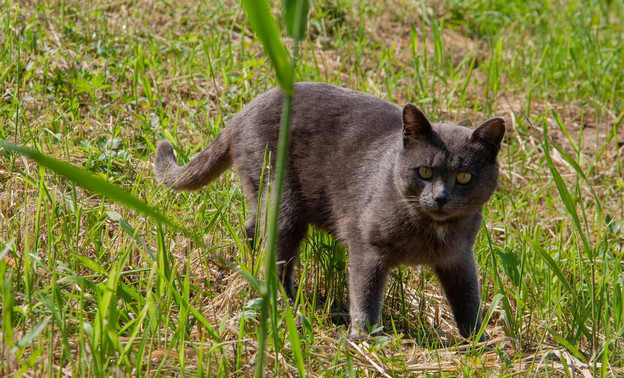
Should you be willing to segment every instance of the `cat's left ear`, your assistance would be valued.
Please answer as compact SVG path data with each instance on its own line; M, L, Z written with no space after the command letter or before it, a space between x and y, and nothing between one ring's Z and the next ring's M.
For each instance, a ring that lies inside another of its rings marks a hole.
M403 109L403 132L404 146L410 140L424 139L429 137L433 131L430 123L424 114L415 106L408 103Z
M492 150L495 156L498 154L505 131L505 122L503 118L499 117L495 117L487 120L481 124L478 128L474 130L471 136L470 141Z

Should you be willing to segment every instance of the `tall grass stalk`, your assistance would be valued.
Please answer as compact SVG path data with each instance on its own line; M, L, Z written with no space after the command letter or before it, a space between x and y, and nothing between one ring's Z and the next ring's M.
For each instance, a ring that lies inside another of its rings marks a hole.
M288 33L294 40L292 57L289 61L287 50L281 42L277 28L268 5L265 1L246 0L243 4L252 27L263 44L265 52L270 58L276 71L277 78L285 95L283 101L275 169L272 183L270 213L267 228L267 247L265 269L265 279L261 293L262 297L260 325L259 352L259 358L256 368L256 377L264 376L264 361L267 335L266 322L270 319L271 328L276 348L279 344L277 325L277 297L279 282L276 272L276 264L275 253L279 239L278 231L279 217L284 178L286 170L290 133L290 123L292 112L292 103L294 92L294 82L299 44L305 32L305 28L309 6L307 0L284 0L282 4L284 17L286 21ZM288 332L297 332L295 327L291 326L293 321L291 316L287 316ZM301 372L303 365L300 352L296 351L298 366ZM299 341L297 336L291 335L291 340Z

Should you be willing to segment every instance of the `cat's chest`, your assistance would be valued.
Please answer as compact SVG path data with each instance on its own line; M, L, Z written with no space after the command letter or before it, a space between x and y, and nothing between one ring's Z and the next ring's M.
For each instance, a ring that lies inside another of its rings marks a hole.
M425 264L430 265L437 265L449 263L458 258L463 254L470 252L475 232L474 227L460 223L438 223L420 219L402 222L397 222L391 227L379 225L375 230L371 229L369 233L369 242L378 247L380 252L384 254L390 265L397 266L402 264L413 265Z
M453 235L451 227L446 224L431 224L430 227L430 231L434 236L439 244L446 245L453 242L454 235Z
M445 224L430 224L422 226L405 236L402 242L396 243L396 248L389 250L384 252L396 257L395 265L404 264L421 264L436 265L445 263L454 259L464 251L466 247L464 238L452 226ZM392 238L396 240L402 240L398 235Z

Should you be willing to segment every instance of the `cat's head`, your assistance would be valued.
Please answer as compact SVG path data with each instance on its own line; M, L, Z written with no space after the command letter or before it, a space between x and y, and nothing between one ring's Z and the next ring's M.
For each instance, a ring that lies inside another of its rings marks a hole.
M403 148L397 158L395 169L395 183L407 206L413 207L435 221L442 222L479 212L497 187L498 169L497 157L505 129L503 119L498 117L489 119L475 129L445 124L431 124L422 112L413 105L409 104L403 108Z

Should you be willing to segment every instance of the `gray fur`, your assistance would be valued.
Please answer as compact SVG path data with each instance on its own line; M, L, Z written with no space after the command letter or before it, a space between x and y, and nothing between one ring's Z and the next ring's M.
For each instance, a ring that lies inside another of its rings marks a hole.
M367 324L374 325L379 321L387 276L390 269L402 264L431 266L438 276L449 300L461 335L469 338L480 326L480 294L472 248L481 223L481 209L497 187L498 167L496 159L504 132L504 120L492 117L475 130L447 124L431 124L420 110L409 104L403 108L367 94L320 83L297 83L295 89L290 148L282 202L277 253L278 270L287 295L294 300L293 276L300 243L310 224L328 231L348 246L350 257L350 312L352 324L351 337L358 337ZM232 164L239 173L250 209L257 209L262 166L267 148L275 157L283 96L279 89L272 89L253 100L231 120L215 141L184 167L177 167L172 145L162 141L158 146L154 170L157 181L177 189L192 190L207 185ZM472 181L464 186L455 179L459 171L472 173ZM246 223L247 235L254 235L256 213ZM433 173L430 179L420 178L418 167L429 167Z

